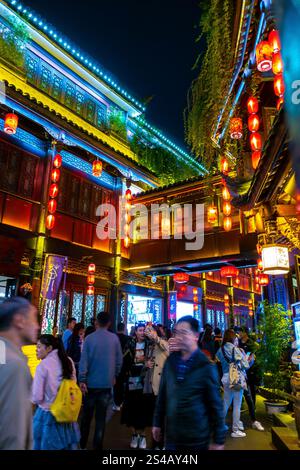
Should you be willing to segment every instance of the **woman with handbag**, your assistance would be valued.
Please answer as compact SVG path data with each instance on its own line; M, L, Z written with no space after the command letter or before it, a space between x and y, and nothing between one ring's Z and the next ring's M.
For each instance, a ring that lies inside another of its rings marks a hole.
M33 382L32 391L32 401L37 407L33 420L33 428L34 450L70 450L77 449L80 437L78 424L73 422L57 422L50 410L58 394L61 383L64 379L76 381L76 373L73 361L67 356L61 340L51 335L45 334L40 337L37 344L37 358L41 360L40 364L37 367Z
M225 331L222 345L216 355L216 356L221 363L223 373L222 380L224 392L224 414L226 419L226 417L230 406L233 401L233 421L231 437L236 438L246 437L246 433L243 432L243 427L240 418L241 407L244 389L247 389L246 375L246 371L249 367L249 361L245 353L237 347L238 343L238 339L234 331L230 329Z

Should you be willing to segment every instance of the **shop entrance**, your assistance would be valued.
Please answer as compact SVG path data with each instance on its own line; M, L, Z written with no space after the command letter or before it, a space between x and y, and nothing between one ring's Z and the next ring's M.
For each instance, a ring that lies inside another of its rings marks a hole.
M16 295L17 283L17 279L11 277L1 276L0 277L0 302L5 300L5 299L13 297Z

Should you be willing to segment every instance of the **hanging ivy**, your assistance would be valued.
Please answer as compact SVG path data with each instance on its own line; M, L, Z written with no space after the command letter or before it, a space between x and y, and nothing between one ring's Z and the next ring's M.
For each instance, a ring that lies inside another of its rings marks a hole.
M124 140L127 140L127 134L126 121L124 113L115 108L113 108L110 113L108 119L108 128Z
M199 40L204 36L206 40L206 50L203 56L199 56L196 62L195 67L201 62L200 72L197 78L193 83L189 92L187 112L185 118L186 139L191 148L193 153L211 170L215 164L216 152L211 141L212 131L216 125L217 119L225 98L227 92L232 71L232 51L231 42L233 11L233 4L232 0L212 0L209 2L201 2L201 9L202 13L200 21L201 36L197 39Z
M25 66L25 50L26 44L29 39L29 34L27 29L23 22L19 21L13 16L7 18L8 26L1 23L0 26L0 57L5 60L9 62L15 66L19 69L23 71Z

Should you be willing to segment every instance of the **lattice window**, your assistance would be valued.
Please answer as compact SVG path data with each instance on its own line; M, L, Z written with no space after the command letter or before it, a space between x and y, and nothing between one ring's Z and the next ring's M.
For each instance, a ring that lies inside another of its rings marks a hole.
M105 310L105 304L106 304L105 300L105 296L103 295L97 295L96 298L97 298L96 305L96 315L97 315L103 311Z
M31 55L27 55L26 58L26 76L29 82L35 83L37 80L38 60L35 60Z
M98 206L102 203L102 189L95 185L93 185L92 192L91 214L91 219L95 221L99 221L99 217L96 216L96 210Z
M56 301L54 300L45 300L43 306L42 310L43 314L42 327L41 329L43 334L52 334L52 330L54 323L55 311Z
M90 123L94 123L95 119L96 105L92 100L88 100L87 103L87 119Z
M79 292L73 292L72 314L73 315L70 315L76 319L76 322L81 322L82 320L83 300L83 293Z
M51 83L51 75L52 75L50 70L43 66L42 67L40 83L40 86L41 90L42 90L49 94Z
M75 111L78 113L76 114L82 115L84 103L84 96L81 92L77 91L76 94L76 100Z
M87 183L82 183L81 185L79 203L79 214L84 217L89 218L91 210L91 202L92 198L91 193L92 185L91 185Z
M84 323L86 327L91 325L91 321L94 317L94 305L95 299L93 295L86 295L85 300L84 319Z
M70 108L73 108L74 103L75 91L75 87L73 86L69 83L67 83L65 94L65 105Z
M63 79L57 75L55 74L54 73L53 80L52 89L51 93L52 97L58 101L62 100L61 99L63 83Z
M101 128L107 124L107 108L104 104L100 104L97 108L97 126Z
M76 214L78 210L78 203L80 191L80 181L79 179L72 176L69 188L69 195L68 208L71 212Z
M57 319L57 323L58 331L61 333L66 329L67 325L68 312L70 299L70 295L69 292L65 291L66 292L60 291L59 295L58 306Z
M61 177L59 185L60 188L57 199L58 204L58 208L67 212L69 204L68 187L70 177L69 173L62 168L61 175Z
M1 142L0 151L0 169L1 173L0 183L0 187L5 190L16 193L18 190L18 182L20 174L20 169L22 158L22 152L17 149L11 147Z
M38 161L37 158L31 156L27 156L22 158L22 162L20 175L19 188L19 193L25 196L32 198L33 194L35 174Z

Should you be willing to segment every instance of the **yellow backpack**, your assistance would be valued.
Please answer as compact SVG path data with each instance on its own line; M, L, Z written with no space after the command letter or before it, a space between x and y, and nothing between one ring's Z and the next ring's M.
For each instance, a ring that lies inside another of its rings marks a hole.
M82 394L80 389L74 380L67 379L63 379L59 388L58 393L55 399L50 408L50 411L55 418L58 423L69 423L76 422L78 418L81 407L82 401Z

